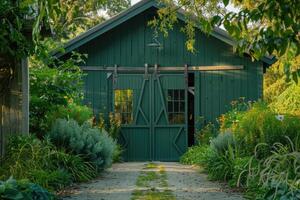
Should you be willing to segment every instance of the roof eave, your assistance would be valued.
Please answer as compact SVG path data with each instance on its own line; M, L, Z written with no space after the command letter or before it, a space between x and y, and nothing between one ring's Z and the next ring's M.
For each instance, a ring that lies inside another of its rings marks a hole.
M68 42L63 47L64 51L54 51L51 55L58 58L68 53L77 48L83 44L90 41L95 38L99 36L121 24L131 18L152 7L153 7L158 9L162 7L154 0L143 0L126 10L104 22L96 26L81 34L75 38ZM236 46L236 41L233 40L226 31L221 29L222 28L215 27L213 31L209 34L216 38L232 46ZM260 60L269 65L273 64L277 60L271 56L265 56ZM182 21L186 22L186 18L184 15L183 11L177 13L177 17ZM200 29L202 27L196 27Z

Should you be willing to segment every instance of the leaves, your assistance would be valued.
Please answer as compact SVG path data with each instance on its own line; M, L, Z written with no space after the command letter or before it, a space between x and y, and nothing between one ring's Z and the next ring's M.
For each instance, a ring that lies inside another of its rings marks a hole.
M229 4L229 0L223 0L223 2L225 6L225 7Z
M168 27L172 26L175 22L168 19L171 10L175 10L174 7L184 9L188 26L191 20L196 26L201 27L204 32L209 33L213 30L214 26L219 26L223 25L226 30L237 42L237 51L249 53L254 60L258 60L267 55L274 55L279 59L284 58L286 63L286 72L287 80L290 80L292 75L295 79L296 74L291 71L289 61L299 55L300 49L300 39L299 34L300 26L299 22L300 18L300 4L296 1L284 0L279 2L275 0L249 1L236 1L222 0L206 1L202 0L194 1L178 1L172 0L168 1L161 1L166 4L161 10L167 11L160 13L159 18L160 22L155 24L164 24L164 32ZM231 9L226 10L220 6L221 2L225 7L231 3L239 9L234 11ZM191 41L194 39L189 36L187 38L188 45L187 46L189 50L193 50Z

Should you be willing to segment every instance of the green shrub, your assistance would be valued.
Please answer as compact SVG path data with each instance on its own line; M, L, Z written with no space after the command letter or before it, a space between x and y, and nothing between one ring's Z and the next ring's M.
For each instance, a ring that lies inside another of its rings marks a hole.
M53 170L55 171L47 170L30 170L30 173L28 178L33 182L40 185L45 188L47 188L52 191L63 189L66 186L70 185L72 181L72 177L71 176L67 171L61 170Z
M97 172L95 168L92 164L92 163L82 160L84 159L78 155L74 155L66 153L63 151L59 151L56 153L50 156L52 166L53 164L53 169L62 169L69 173L72 177L72 179L76 182L82 182L90 180L96 177L97 176Z
M210 144L213 149L216 150L217 153L221 154L221 155L226 153L227 150L228 152L228 147L230 146L234 148L236 146L236 142L232 133L228 131L225 133L221 133L215 138L211 140L211 144Z
M243 116L239 122L237 128L234 129L234 134L238 139L239 141L244 143L245 150L250 154L252 154L256 145L260 143L266 143L271 145L277 142L286 141L285 136L289 137L293 140L299 139L300 131L300 118L289 115L284 116L284 120L280 120L276 118L277 115L272 110L268 108L266 104L260 103L255 103L249 111L245 112Z
M208 154L210 154L212 150L208 145L200 145L198 146L194 146L189 148L187 152L180 158L180 163L184 164L188 164L192 165L196 164L198 165L205 164L206 159Z
M12 178L10 178L6 181L0 181L0 199L15 200L34 200L32 199L39 200L51 200L55 199L54 195L53 195L38 185L31 183L27 180L21 180L17 181Z
M300 84L294 84L290 86L283 92L278 96L276 98L269 106L277 112L283 114L290 113L288 114L293 114L299 116L300 116Z
M257 160L256 157L257 153L252 157L255 162L254 166L253 163L249 168L252 172L248 174L247 181L247 191L246 196L251 197L251 199L299 199L300 183L299 185L300 176L299 169L300 163L300 159L299 144L293 142L287 138L289 145L284 145L281 143L275 143L271 149L273 149L268 157ZM264 145L259 144L256 149L257 150Z
M288 146L281 143L275 143L272 148L273 150L270 155L265 159L261 160L260 164L262 169L260 173L260 181L263 185L267 185L272 182L277 182L287 186L290 191L295 191L300 189L300 182L299 184L300 177L300 173L299 169L300 163L300 154L299 150L300 148L289 139L287 139L291 145Z
M208 123L204 128L199 131L196 132L195 137L196 143L200 145L206 145L210 144L211 139L217 136L218 133L217 132L216 128L213 123Z
M100 112L99 117L100 117L98 125L100 129L108 130L107 131L110 137L111 137L115 140L118 140L121 128L121 122L119 118L117 117L115 113L109 113L109 117L108 121L105 120L103 114L101 113Z
M205 169L207 170L210 179L214 180L218 180L227 181L231 179L233 175L235 158L236 158L235 150L229 145L228 150L226 151L221 154L215 151L214 149L212 152L206 159Z
M231 102L231 109L227 112L224 114L222 114L218 120L218 121L220 125L220 132L226 132L228 128L232 130L240 120L245 112L251 108L252 102L245 102L245 99L243 98L239 98L238 100L234 101Z
M65 148L69 152L75 154L81 155L88 161L92 162L99 169L103 169L111 165L113 157L113 153L116 147L116 144L112 138L110 138L106 132L97 128L93 128L90 124L86 123L81 126L79 126L77 122L73 120L58 119L54 124L51 130L48 135L52 142L57 146L61 148Z
M273 181L268 184L268 188L267 191L264 196L264 199L270 200L277 199L288 199L295 200L300 199L300 189L292 190L291 189L288 185L282 182L279 182Z
M53 153L55 153L55 150L53 150L53 146L47 141L42 141L31 135L29 136L19 136L10 138L6 150L6 154L3 161L4 165L2 166L6 174L6 179L11 175L18 179L27 178L30 173L30 170L40 170L47 167L50 163L49 156Z
M7 178L12 175L18 179L28 179L33 182L37 182L47 188L47 189L54 190L60 189L74 181L86 181L96 177L96 170L91 163L85 161L78 155L72 155L68 154L63 150L59 150L46 139L42 141L33 136L29 136L19 136L10 138L7 148L7 151L3 161L4 165L0 168L3 174L3 178Z
M69 59L60 62L54 63L55 67L51 67L41 65L41 63L30 63L33 65L30 69L30 130L41 138L51 127L49 127L48 120L47 118L49 113L55 111L61 105L67 105L71 99L76 102L80 102L82 98L83 74L81 69L76 65L84 62L84 56L77 53L72 53Z
M115 149L113 153L113 163L120 162L122 162L123 161L122 154L124 150L123 149L121 145L117 144Z
M55 121L55 120L60 118L65 119L72 119L76 121L79 125L81 125L85 122L88 121L92 122L93 114L92 110L87 106L75 104L76 103L69 103L66 105L62 105L57 108L57 110L51 111L46 114L47 116L47 121L48 127L51 127Z
M233 187L246 187L250 168L253 167L253 162L251 157L238 157L234 160L234 164L232 178L229 182L229 184Z

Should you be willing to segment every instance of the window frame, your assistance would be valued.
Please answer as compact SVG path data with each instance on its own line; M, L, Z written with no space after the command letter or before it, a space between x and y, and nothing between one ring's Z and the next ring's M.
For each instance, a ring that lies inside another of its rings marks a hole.
M174 125L185 124L186 116L186 112L185 110L186 104L185 89L167 89L167 109L169 125L170 124ZM171 108L172 106L172 110ZM177 119L176 117L177 115Z
M133 118L133 113L134 107L133 109L134 103L134 90L132 89L114 89L113 104L114 112L118 119L121 123L121 125L129 125L133 124L134 119ZM117 98L116 99L117 94L115 93L119 92L120 96ZM123 95L124 97L125 95L125 100L121 100ZM125 92L125 94L122 94L122 92ZM129 91L129 96L128 94Z

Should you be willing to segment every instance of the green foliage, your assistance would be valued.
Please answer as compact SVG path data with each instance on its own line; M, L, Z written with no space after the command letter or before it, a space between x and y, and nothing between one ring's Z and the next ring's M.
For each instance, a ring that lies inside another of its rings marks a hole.
M14 1L8 0L2 0L0 6L1 23L0 28L1 35L0 40L1 45L0 50L0 55L4 55L8 57L20 59L35 53L41 53L44 49L40 48L41 40L47 35L49 36L51 31L57 40L68 39L77 35L81 32L88 29L104 20L104 16L99 14L99 10L105 10L109 15L113 15L130 6L130 2L126 0L111 1L105 0L96 1L92 0L79 0L66 3L65 1L55 0L43 0L45 1L31 0L27 1L19 0Z
M57 153L53 154L50 156L51 162L53 166L53 169L62 169L70 174L71 174L72 178L75 182L82 182L90 180L96 177L97 176L97 172L95 168L92 163L83 160L83 158L79 155L75 155L66 153L63 151L58 151Z
M217 153L222 154L223 154L230 149L227 148L231 147L235 147L236 145L236 143L235 138L234 138L232 133L228 132L224 133L222 133L217 136L217 137L212 140L211 139L211 144L210 144L212 149L214 149Z
M229 129L233 130L238 123L242 117L244 112L250 109L252 102L245 102L245 99L243 98L238 98L240 99L231 102L231 109L227 112L224 114L222 114L218 121L220 125L220 132L224 132L228 129Z
M200 130L196 132L195 137L196 142L199 144L203 145L207 145L209 144L211 139L213 138L218 134L216 128L213 123L208 123L205 127Z
M273 103L270 104L270 107L277 112L283 114L290 113L288 114L293 114L299 116L300 116L300 85L292 84L292 85L288 87L285 91L278 95Z
M123 161L122 154L124 150L121 145L117 144L115 150L113 152L113 163L121 162Z
M269 200L278 199L290 199L295 200L300 199L300 189L299 189L292 191L291 190L288 185L285 184L281 182L271 181L273 182L269 183L268 191L265 193L264 198L265 199Z
M61 148L65 148L68 152L80 155L88 161L93 163L99 169L103 169L111 165L113 157L113 153L116 147L116 144L112 138L110 138L106 132L97 128L93 128L90 124L86 123L81 126L79 126L77 122L73 120L58 119L54 124L51 130L48 135L52 142L57 146Z
M30 200L34 199L45 200L51 200L55 199L54 196L44 189L38 185L31 183L27 180L21 180L17 181L14 179L10 177L8 180L4 181L0 181L0 199L9 200Z
M233 174L232 178L229 182L229 184L233 187L246 187L246 186L248 182L249 169L250 169L255 166L253 166L255 162L253 162L251 157L237 157L234 161ZM251 178L253 178L252 176Z
M117 140L119 136L121 127L121 122L118 117L117 117L115 113L109 113L109 118L107 122L106 121L102 113L100 113L99 116L100 118L99 123L98 125L100 129L108 130L108 134L114 139Z
M55 112L59 106L65 106L71 101L77 102L81 100L82 96L82 83L83 73L77 65L78 64L83 62L83 56L74 52L69 60L63 62L59 62L55 67L50 68L47 66L34 66L30 68L30 91L31 89L30 98L30 129L32 133L35 133L40 135L48 130L49 130L48 123L48 116L51 112Z
M299 182L300 178L299 168L300 164L300 155L299 148L298 144L294 144L288 137L289 146L285 145L282 143L275 143L272 147L273 151L272 151L270 156L263 160L261 160L260 164L262 169L260 173L260 180L262 184L266 186L270 183L274 182L281 183L278 185L285 185L288 189L291 192L295 191L300 190L300 186Z
M176 16L178 9L184 9L187 21L186 25L183 29L187 37L187 49L193 52L195 51L194 47L197 42L194 32L195 27L199 27L204 33L211 33L215 26L223 26L228 33L236 42L235 48L241 54L245 52L251 55L253 59L259 60L266 55L276 55L279 60L284 64L284 72L288 80L292 78L296 83L300 74L299 67L295 70L292 67L292 60L299 55L300 50L299 47L300 40L298 35L299 25L299 20L300 16L298 12L300 8L298 1L282 0L284 1L268 0L255 1L251 0L240 1L234 0L223 0L204 1L206 0L191 1L159 0L162 4L162 8L158 11L158 15L151 24L157 28L166 36L177 21ZM238 8L237 10L227 9L227 5L233 5ZM286 13L290 14L286 18ZM273 12L275 10L278 12Z
M47 188L52 191L63 189L66 186L70 185L72 181L72 177L71 176L67 171L59 170L31 170L31 171L28 178L33 182L40 185L45 188Z
M197 165L205 164L206 159L208 154L210 154L212 150L209 146L205 145L200 145L198 146L194 146L189 148L187 152L180 158L180 163L184 164Z
M64 150L58 150L47 140L41 141L33 136L19 136L17 137L12 137L9 141L6 154L3 161L4 165L0 168L4 176L3 178L7 178L11 175L18 179L29 179L30 181L38 183L44 187L51 190L58 190L68 185L72 182L86 181L96 177L96 170L91 163L85 161L78 155L71 155L64 152Z
M118 141L120 133L121 125L121 121L116 116L114 113L109 113L109 119L106 124L106 121L102 113L99 114L100 121L99 119L98 127L103 130L108 130L108 135L114 139L116 141ZM124 150L122 146L118 144L114 150L113 155L113 162L121 162L122 160L122 154Z
M256 145L260 143L266 143L270 145L279 142L286 141L285 136L289 137L294 141L297 139L300 133L300 118L289 115L285 115L282 120L276 118L277 114L267 107L267 105L262 103L256 103L250 110L243 115L234 131L234 135L245 145L244 149L251 153L252 153Z
M211 140L210 146L196 146L189 149L181 158L181 162L185 164L195 164L203 166L211 180L225 180L233 187L241 187L245 189L245 198L250 199L262 200L269 199L299 199L300 191L300 174L299 170L300 162L299 146L300 142L300 118L287 114L283 116L279 116L263 102L253 103L248 109L240 111L236 109L236 113L230 111L224 115L226 119L220 122L227 124L220 124L224 129L217 137Z
M1 34L0 41L1 45L0 50L0 55L5 55L8 57L12 57L21 58L29 54L32 49L32 43L29 38L30 38L30 34L28 34L31 30L29 25L30 21L25 19L33 14L34 11L32 6L23 2L20 0L13 1L9 0L2 0L0 6L0 17L1 15L0 30Z
M50 112L46 114L48 127L51 127L53 123L57 119L61 118L62 119L72 119L76 121L80 125L84 124L85 122L90 121L92 124L93 113L91 109L87 106L83 105L79 105L75 103L67 103L69 104L65 105L58 106L57 110L53 111L48 111Z

